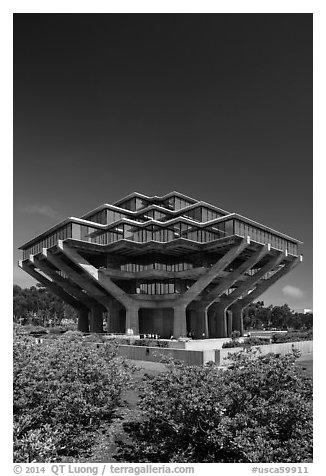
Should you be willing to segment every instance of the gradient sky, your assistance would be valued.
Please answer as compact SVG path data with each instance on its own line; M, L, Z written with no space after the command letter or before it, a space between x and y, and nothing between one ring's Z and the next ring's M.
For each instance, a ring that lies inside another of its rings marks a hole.
M18 246L69 216L79 216L103 203L111 203L135 190L149 195L163 195L174 190L251 218L303 241L304 262L260 297L267 304L279 305L287 302L293 309L312 308L312 14L14 14L14 282L24 287L36 283L17 267Z

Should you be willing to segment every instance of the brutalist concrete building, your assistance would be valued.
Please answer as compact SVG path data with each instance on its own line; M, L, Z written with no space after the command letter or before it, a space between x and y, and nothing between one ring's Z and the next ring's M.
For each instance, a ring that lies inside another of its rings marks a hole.
M79 317L78 326L81 331L102 332L105 321L107 332L133 335L146 334L158 334L161 338L184 337L190 334L195 338L207 338L228 337L234 329L243 333L242 310L302 260L298 250L299 241L236 213L230 213L213 205L188 197L176 191L163 196L148 197L139 193L133 193L111 205L105 204L79 218L71 217L67 219L21 246L23 258L19 263L20 267L43 285L76 309Z

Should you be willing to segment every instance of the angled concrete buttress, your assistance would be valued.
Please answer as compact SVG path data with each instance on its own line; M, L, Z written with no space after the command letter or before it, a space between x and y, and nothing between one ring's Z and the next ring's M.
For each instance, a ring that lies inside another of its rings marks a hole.
M252 276L248 278L235 290L228 295L218 299L217 305L215 309L217 319L221 319L226 327L226 333L224 328L225 337L231 336L232 326L226 325L231 322L230 314L226 313L228 307L243 295L250 291L251 288L267 273L277 266L284 260L285 254L284 252L278 252L276 256L271 258L261 269Z
M57 284L44 276L35 269L33 263L29 260L25 260L23 261L19 261L18 266L26 272L36 280L43 285L58 297L75 309L78 315L79 322L79 330L84 331L88 331L88 315L89 309L79 301L66 292Z
M239 330L242 336L244 331L243 324L243 310L252 302L256 299L262 294L271 286L283 276L289 272L293 269L302 261L302 256L295 258L291 261L286 262L284 266L277 271L271 277L260 282L252 292L246 296L241 299L236 300L234 303L229 306L229 309L232 313L232 330Z
M235 270L229 273L229 276L223 279L222 283L218 285L206 295L199 302L194 304L198 317L198 321L202 323L201 329L199 330L197 325L197 333L203 332L202 334L209 338L208 311L209 309L216 300L224 293L258 262L269 253L270 249L269 245L263 245L246 260ZM224 335L226 331L226 323L221 321L221 325L217 335Z
M44 254L40 254L38 255L30 256L30 261L34 263L35 266L48 276L65 291L79 301L86 307L89 309L89 313L93 311L91 310L99 307L96 300L95 300L90 297L84 292L74 284L66 278L62 278L49 262L46 262ZM78 330L85 332L89 332L89 328L88 315L87 318L87 323L84 315L83 318L78 320ZM91 329L93 329L92 318L90 314Z
M66 257L68 258L76 265L90 278L98 284L108 293L124 306L126 310L126 333L129 334L131 333L135 335L139 335L139 314L138 314L140 305L136 300L131 297L118 286L105 274L90 263L74 249L71 248L61 241L59 241L58 246Z
M249 245L249 240L241 239L238 243L229 250L222 258L206 271L206 273L199 278L190 288L177 299L174 305L174 337L187 336L186 309L190 302L196 298L213 280L217 278L232 261L243 252L243 250Z
M43 249L42 255L53 265L57 268L62 271L80 287L86 291L89 297L93 298L93 304L90 311L89 322L90 320L90 332L103 332L103 313L105 310L109 311L112 301L108 296L94 285L87 279L73 269L57 254L53 254L53 252L47 249Z

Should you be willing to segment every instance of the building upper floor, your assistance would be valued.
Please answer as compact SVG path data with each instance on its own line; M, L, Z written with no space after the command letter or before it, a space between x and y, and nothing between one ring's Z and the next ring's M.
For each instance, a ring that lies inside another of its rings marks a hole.
M236 213L231 213L205 202L196 200L177 192L173 192L161 197L156 196L150 197L135 192L112 205L105 204L87 213L80 218L70 217L24 244L20 248L23 252L23 258L41 252L43 248L48 248L55 245L60 240L72 239L93 243L100 246L106 246L120 240L124 240L142 243L153 241L163 243L178 239L190 240L199 243L206 243L234 235L244 237L249 236L251 240L261 244L269 243L272 248L285 251L289 254L297 256L299 252L298 248L300 241Z

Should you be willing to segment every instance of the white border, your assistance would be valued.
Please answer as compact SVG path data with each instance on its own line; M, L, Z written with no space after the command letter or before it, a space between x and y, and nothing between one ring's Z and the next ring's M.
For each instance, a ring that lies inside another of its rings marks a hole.
M325 95L326 76L325 71L325 47L326 41L325 2L319 1L245 1L182 1L172 0L142 1L71 1L23 1L2 2L0 21L2 71L1 105L2 156L1 165L3 217L2 222L7 224L1 236L2 264L2 295L6 296L2 303L2 312L3 326L1 352L2 362L7 364L2 376L3 385L6 391L2 392L2 428L6 431L1 445L4 465L3 474L12 474L11 456L12 452L12 432L11 393L12 369L10 356L12 352L11 332L12 300L12 262L10 250L12 246L12 237L8 227L12 220L12 206L9 197L12 197L12 12L29 13L131 13L152 12L177 13L181 12L198 13L314 13L314 150L315 226L314 230L315 270L315 299L314 303L315 323L315 359L319 364L315 368L318 385L315 384L315 428L314 463L308 467L311 474L323 474L324 448L322 437L325 431L325 407L324 402L325 388L323 384L324 378L325 315L324 288L325 275L320 271L324 268L321 263L324 245L324 210L325 197L323 192L325 185L324 163L326 159L325 148L325 112L326 108ZM251 465L217 465L199 465L200 469L196 474L250 474Z

